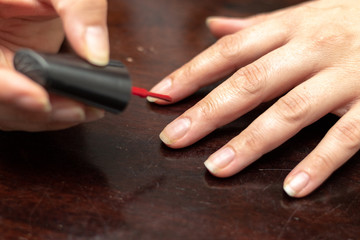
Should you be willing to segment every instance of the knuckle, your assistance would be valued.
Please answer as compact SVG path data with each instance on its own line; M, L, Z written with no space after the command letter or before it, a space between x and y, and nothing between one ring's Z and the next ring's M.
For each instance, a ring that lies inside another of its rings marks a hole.
M190 86L187 87L196 87L196 89L200 88L201 83L200 85L199 81L192 81L193 78L194 80L194 76L198 76L200 74L198 73L202 71L201 69L205 66L201 65L203 64L203 61L199 60L196 58L189 62L176 73L176 75L179 75L173 77L173 81L180 81L181 79L181 84L184 85L186 84Z
M255 152L259 152L264 145L264 138L261 132L258 128L257 128L252 129L252 130L244 132L243 138L242 139L243 143L243 147L247 148L246 149L251 151L255 153Z
M335 168L336 170L336 165L334 159L329 153L329 150L328 152L324 152L315 154L314 158L313 167L314 167L313 171L317 171L332 172Z
M310 111L310 97L308 93L303 93L305 92L299 93L295 91L294 91L279 99L275 106L277 110L277 114L281 117L280 118L289 123L292 123L297 122L303 119L307 116Z
M230 83L234 89L238 90L241 94L255 94L259 92L263 89L265 88L266 78L265 74L266 72L266 67L262 64L259 63L255 64L251 64L247 66L242 68L238 71L235 73L235 77Z
M346 147L350 150L359 148L360 142L360 120L352 118L353 119L348 119L345 121L341 121L337 124L334 127L335 134L334 135L340 143L341 142Z
M240 48L242 40L241 39L240 34L231 34L223 37L218 40L215 46L216 46L215 51L216 51L226 60L232 60L237 57L241 49Z
M310 43L310 49L313 50L323 49L327 49L335 45L342 44L343 43L345 38L348 38L344 36L339 36L339 34L331 33L321 33L323 34L318 34L314 36L312 36L312 40Z
M200 119L202 119L202 121L209 122L214 119L214 116L217 111L219 107L217 102L213 100L205 100L198 104L197 105L197 109L199 116L200 114Z
M60 15L58 16L62 16L66 13L67 7L67 2L65 1L54 1L53 4L56 10L56 12Z

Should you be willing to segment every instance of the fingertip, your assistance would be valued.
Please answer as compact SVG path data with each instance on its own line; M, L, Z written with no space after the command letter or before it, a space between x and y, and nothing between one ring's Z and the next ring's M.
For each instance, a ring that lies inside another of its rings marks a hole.
M210 17L207 17L205 22L207 27L210 28L211 28L212 23L216 23L218 21L222 19L222 17L212 16L208 16Z
M163 130L159 135L160 140L166 145L169 146L171 146L172 142L173 143L164 132Z
M183 143L178 144L185 136L189 131L191 127L191 119L187 117L179 117L179 118L175 120L166 126L159 136L163 143L169 146L169 147L176 148L184 147Z
M146 96L146 100L151 103L155 103L159 100L156 98L152 97L148 96L147 98Z
M218 177L222 177L222 178L231 176L232 175L239 171L239 170L236 166L237 159L236 158L236 153L234 149L232 147L228 146L224 146L224 147L220 149L211 155L204 163L205 167L214 175Z
M205 166L210 173L216 176L216 175L218 171L218 169L211 161L207 160L204 162L204 164Z
M168 77L166 78L165 78L155 85L150 91L158 94L169 95L171 92L173 86L173 82L172 78ZM147 101L151 103L162 104L169 104L170 102L156 98L152 97L146 97Z
M6 101L15 105L16 106L28 111L45 112L50 112L52 108L50 101L49 96L46 90L41 86L26 78L22 75L16 73L13 77L17 80L9 81L3 81L1 85L2 88L8 90L0 95L1 101Z
M243 19L238 18L222 17L215 16L211 16L206 19L206 24L207 26L210 30L213 35L217 37L221 37L230 34L234 33L243 29L247 26L246 21Z
M307 172L303 171L300 171L296 173L288 176L284 182L283 188L287 195L291 197L302 197L306 195L309 188L310 182L310 176Z
M108 35L107 29L103 26L91 26L86 28L85 33L86 53L86 57L89 62L95 65L102 66L106 66L109 62L109 46Z
M86 117L85 122L91 122L99 120L105 117L105 112L104 110L92 107L86 107L85 109L85 113Z

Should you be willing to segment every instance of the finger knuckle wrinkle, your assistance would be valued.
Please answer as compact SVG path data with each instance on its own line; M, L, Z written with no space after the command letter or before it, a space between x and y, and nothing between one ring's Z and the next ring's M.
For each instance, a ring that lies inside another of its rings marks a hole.
M315 162L313 163L315 168L317 168L313 170L322 171L328 171L332 172L336 167L336 165L333 157L329 154L324 152L325 153L319 153L314 156L314 160Z
M192 63L187 63L184 68L183 68L181 72L182 78L187 79L192 77L197 71L198 67L197 68L197 63L195 62L190 62Z
M240 51L241 42L241 38L237 35L233 34L229 35L227 35L219 39L216 45L217 49L215 50L218 51L221 56L226 60L232 60L237 57Z
M212 101L205 101L200 104L199 103L198 110L200 114L202 120L207 122L212 120L214 118L214 114L216 113L218 108L218 104L216 102Z
M233 87L238 89L240 93L245 94L253 94L257 93L263 89L266 77L263 75L265 75L265 71L263 65L257 64L251 64L239 70L236 74L235 81L237 82L233 83Z
M248 132L243 136L243 143L244 147L253 152L260 152L258 151L262 148L263 144L262 145L264 139L261 133L258 129L255 129Z
M290 123L301 121L310 111L309 101L309 97L305 94L293 93L280 98L277 104L278 109L277 113L279 114L281 118Z
M336 24L332 26L330 26L332 27L326 31L328 32L322 32L318 33L311 37L312 40L310 45L312 52L315 48L316 50L321 49L327 49L331 50L335 46L343 46L345 42L350 43L353 38L353 34L348 34L343 31L341 26L336 26ZM339 34L339 32L341 32L344 34Z
M343 122L339 122L335 127L335 132L334 136L338 138L337 140L346 145L349 149L358 148L360 144L360 120L358 119L351 119Z

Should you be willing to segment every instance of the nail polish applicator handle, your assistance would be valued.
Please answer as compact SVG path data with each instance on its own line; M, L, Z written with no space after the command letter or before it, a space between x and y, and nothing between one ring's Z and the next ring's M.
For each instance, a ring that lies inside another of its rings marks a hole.
M23 49L16 52L14 59L14 65L15 69L39 84L49 91L77 100L86 104L101 108L113 113L118 113L124 110L130 99L132 86L130 77L126 68L121 62L112 60L107 66L103 67L94 66L82 59L74 55L66 54L50 54L40 53L27 49Z

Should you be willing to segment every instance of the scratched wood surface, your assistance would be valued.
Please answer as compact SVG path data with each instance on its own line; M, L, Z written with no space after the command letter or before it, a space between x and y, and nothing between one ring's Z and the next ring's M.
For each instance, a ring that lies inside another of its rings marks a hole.
M40 133L0 132L0 239L71 239L75 240L86 239L315 239L359 239L360 233L360 163L358 154L339 170L317 191L308 197L298 200L287 197L282 190L282 182L287 173L312 150L337 118L328 116L303 131L279 148L266 155L242 172L229 179L218 179L210 175L203 166L203 160L242 130L267 107L266 103L238 120L222 128L190 147L174 151L161 144L158 135L164 126L204 96L212 88L205 88L186 100L172 106L162 107L149 104L142 99L134 97L125 111L119 115L108 114L103 120L62 131ZM244 16L296 4L301 1L259 0L109 0L109 25L111 40L112 58L121 60L127 65L135 85L148 88L215 41L206 28L204 22L207 17L213 15Z

